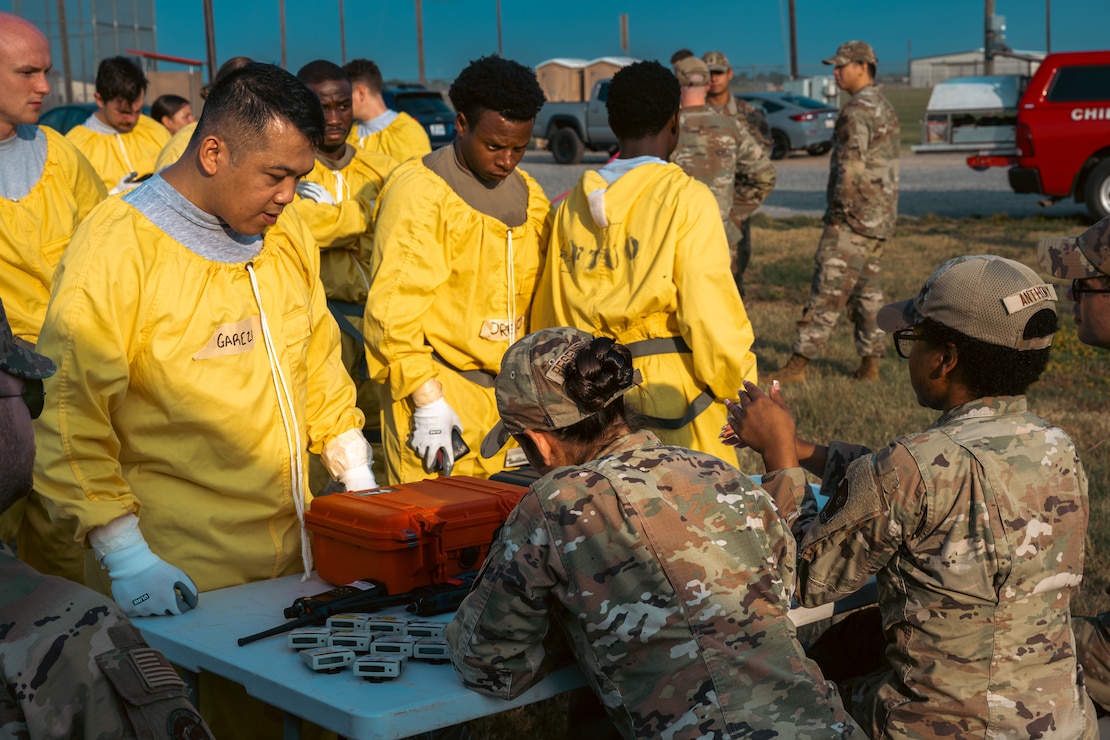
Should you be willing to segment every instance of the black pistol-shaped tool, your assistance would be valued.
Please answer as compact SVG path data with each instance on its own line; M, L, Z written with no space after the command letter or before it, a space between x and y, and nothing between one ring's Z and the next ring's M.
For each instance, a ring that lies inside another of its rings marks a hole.
M465 455L470 453L470 449L462 437L457 428L452 428L451 439L453 460L456 462ZM450 475L451 469L447 468L446 461L446 457L441 447L436 453L434 460L432 472L438 472L444 475Z

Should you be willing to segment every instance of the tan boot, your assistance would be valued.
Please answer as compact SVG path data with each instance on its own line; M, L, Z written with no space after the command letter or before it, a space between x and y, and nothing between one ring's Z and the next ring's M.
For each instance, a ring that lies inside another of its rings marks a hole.
M793 354L787 364L777 371L773 371L770 375L770 380L777 380L781 383L785 384L806 382L806 368L809 363L809 359L798 354Z
M853 379L860 381L875 381L879 379L879 366L877 357L862 357L860 367L853 375Z

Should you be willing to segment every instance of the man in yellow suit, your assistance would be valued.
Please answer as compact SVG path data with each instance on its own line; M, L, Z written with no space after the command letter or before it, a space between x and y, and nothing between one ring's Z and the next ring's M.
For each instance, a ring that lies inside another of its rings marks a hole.
M81 224L61 261L39 346L59 359L58 373L49 383L40 427L36 488L47 500L61 535L89 544L111 580L111 594L130 616L181 612L196 603L197 592L290 574L312 566L302 514L312 498L305 484L307 453L320 454L332 475L352 488L371 488L370 449L362 435L363 415L355 406L355 390L341 363L338 332L319 281L319 251L306 224L288 206L298 179L310 170L325 127L318 99L293 76L271 65L252 64L227 77L213 89L191 144L182 159L121 198L108 198ZM102 570L90 569L90 585L103 580Z
M382 96L383 80L379 67L372 60L356 59L346 64L344 70L351 81L353 101L353 110L357 125L351 130L349 141L360 149L385 153L400 162L431 152L430 140L422 125L407 113L393 110L387 107Z
M320 274L330 310L342 333L343 361L358 390L358 405L366 417L366 429L371 441L380 441L380 406L377 383L370 381L366 364L362 323L370 287L371 256L373 233L373 213L376 199L386 177L398 165L395 159L383 153L357 149L346 140L353 124L351 83L341 68L326 60L316 60L302 67L296 76L320 98L326 125L322 144L317 148L315 166L297 185L299 197L293 207L308 225L320 249Z
M532 312L532 329L569 325L594 334L610 336L629 347L644 378L644 393L630 393L627 400L665 444L687 447L734 461L735 453L718 439L728 414L722 400L734 396L744 380L756 380L756 356L752 353L753 331L729 270L729 248L716 200L709 188L667 161L678 141L680 89L675 76L658 62L641 62L619 70L610 84L607 102L609 123L620 143L620 157L598 171L587 171L559 207L552 224L551 241Z
M169 142L170 134L162 125L141 113L148 82L141 69L126 57L119 56L103 59L98 68L95 98L97 109L86 121L70 130L65 137L87 157L110 193L126 192L155 171L155 163L162 149Z
M550 205L538 183L517 167L530 141L534 119L545 99L533 71L511 60L485 56L466 67L453 82L449 93L457 113L458 136L453 145L402 163L388 179L378 199L370 293L366 315L367 356L372 377L383 384L383 444L387 478L391 484L418 480L432 473L487 476L504 468L505 454L484 460L476 453L482 438L498 421L493 382L505 349L528 331L527 316L547 242L546 221ZM471 451L458 460L462 447L451 442L456 433Z
M106 197L105 187L84 156L52 128L37 126L44 98L51 91L48 76L52 63L48 40L33 24L13 14L0 11L0 294L5 298L8 318L15 336L32 344L37 341L51 291L54 270L75 228L95 205ZM24 511L24 499L18 500L0 518L0 541L13 542Z

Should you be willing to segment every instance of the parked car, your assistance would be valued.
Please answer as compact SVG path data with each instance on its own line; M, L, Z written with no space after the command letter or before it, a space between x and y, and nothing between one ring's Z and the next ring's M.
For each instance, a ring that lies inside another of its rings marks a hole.
M39 124L53 128L64 135L71 129L82 123L98 109L95 103L77 103L57 106L40 115Z
M786 156L790 151L803 149L813 156L823 155L830 151L838 110L821 101L791 93L777 92L744 92L736 96L757 105L765 111L772 130L772 146L771 159L778 160Z
M417 120L424 127L430 138L432 148L436 149L452 142L456 137L455 113L447 104L440 93L428 89L420 85L402 85L398 87L383 90L383 100L389 108L407 113Z
M609 127L606 103L610 80L605 78L596 83L588 100L584 102L549 102L544 104L536 118L534 126L534 135L547 140L547 148L551 151L556 162L562 164L574 164L579 162L587 148L593 151L615 151L618 143L615 135Z

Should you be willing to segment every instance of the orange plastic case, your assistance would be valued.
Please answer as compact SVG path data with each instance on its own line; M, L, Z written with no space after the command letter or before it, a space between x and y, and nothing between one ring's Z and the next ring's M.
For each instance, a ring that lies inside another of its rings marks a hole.
M318 576L334 584L346 584L366 577L385 581L390 594L404 593L416 587L441 582L453 575L482 566L494 533L528 490L522 486L459 475L358 492L339 493L315 498L304 518L312 539Z

